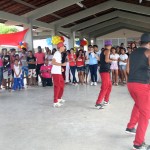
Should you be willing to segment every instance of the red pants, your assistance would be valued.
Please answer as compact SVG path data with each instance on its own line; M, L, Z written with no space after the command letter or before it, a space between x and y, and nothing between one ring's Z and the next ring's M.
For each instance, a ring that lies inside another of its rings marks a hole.
M112 88L112 84L110 76L110 73L104 72L106 73L100 73L101 78L102 82L101 88L98 99L96 103L96 104L100 104L103 100L104 99L107 103L109 101L110 93Z
M53 77L54 89L54 103L57 103L59 98L60 99L61 99L64 91L64 80L62 75L60 74L53 74L52 77Z
M135 145L141 145L144 141L146 131L148 126L148 122L150 118L150 86L149 84L133 83L128 83L128 89L130 93L130 94L133 99L135 103L133 108L130 120L127 127L131 129L132 128L134 128L136 124L138 124L136 132L136 134L134 142Z

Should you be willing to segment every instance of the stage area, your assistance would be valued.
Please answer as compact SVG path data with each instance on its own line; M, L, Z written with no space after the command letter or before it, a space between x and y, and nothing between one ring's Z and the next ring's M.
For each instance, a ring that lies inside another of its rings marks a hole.
M65 89L64 99L66 99L65 105L60 108L52 108L53 87L47 87L45 88L41 87L29 88L19 92L14 92L10 93L5 91L0 91L0 149L3 150L128 150L132 148L132 143L134 136L127 135L124 131L125 131L126 125L129 119L133 103L128 93L126 86L122 86L114 87L111 96L111 103L108 107L107 105L104 110L99 110L95 109L94 105L100 89L100 84L97 86L92 86L88 85L78 86L67 85ZM150 140L150 130L148 129L146 140L148 144Z

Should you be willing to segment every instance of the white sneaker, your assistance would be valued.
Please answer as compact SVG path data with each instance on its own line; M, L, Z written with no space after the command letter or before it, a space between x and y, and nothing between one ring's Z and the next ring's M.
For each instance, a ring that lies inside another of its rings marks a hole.
M91 82L91 86L94 85L94 82Z
M67 100L62 99L58 99L59 104L60 103L63 103Z
M97 82L94 82L95 87L97 84Z
M56 107L61 107L63 105L58 102L56 103L54 103L53 105L54 109Z
M105 106L109 105L111 103L109 102L104 101L103 104Z

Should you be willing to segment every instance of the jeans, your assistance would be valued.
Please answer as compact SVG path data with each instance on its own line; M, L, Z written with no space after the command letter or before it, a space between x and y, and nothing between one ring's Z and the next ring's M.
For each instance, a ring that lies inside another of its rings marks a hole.
M48 86L53 86L52 79L53 78L43 78L42 76L42 83L43 87Z
M75 75L76 70L76 66L70 66L70 68L73 78L73 83L77 83L77 81Z
M19 91L22 87L21 82L21 78L14 78L13 90L15 90L19 89Z
M0 87L2 85L3 73L3 67L0 67Z
M89 65L89 67L91 75L91 81L93 82L97 82L97 71L98 65L96 64L94 65Z

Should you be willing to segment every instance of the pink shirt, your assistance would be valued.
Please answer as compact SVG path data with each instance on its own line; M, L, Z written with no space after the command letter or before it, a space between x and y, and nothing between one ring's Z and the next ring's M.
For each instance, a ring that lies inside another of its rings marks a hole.
M45 54L43 53L37 53L39 52L35 53L34 57L36 58L37 64L44 64Z
M51 65L45 66L47 65L42 65L40 69L40 71L44 71L42 74L41 72L41 76L44 78L51 78L51 72L52 66ZM45 71L46 71L47 72L45 72Z
M0 67L4 66L3 65L3 62L1 56L0 57Z

